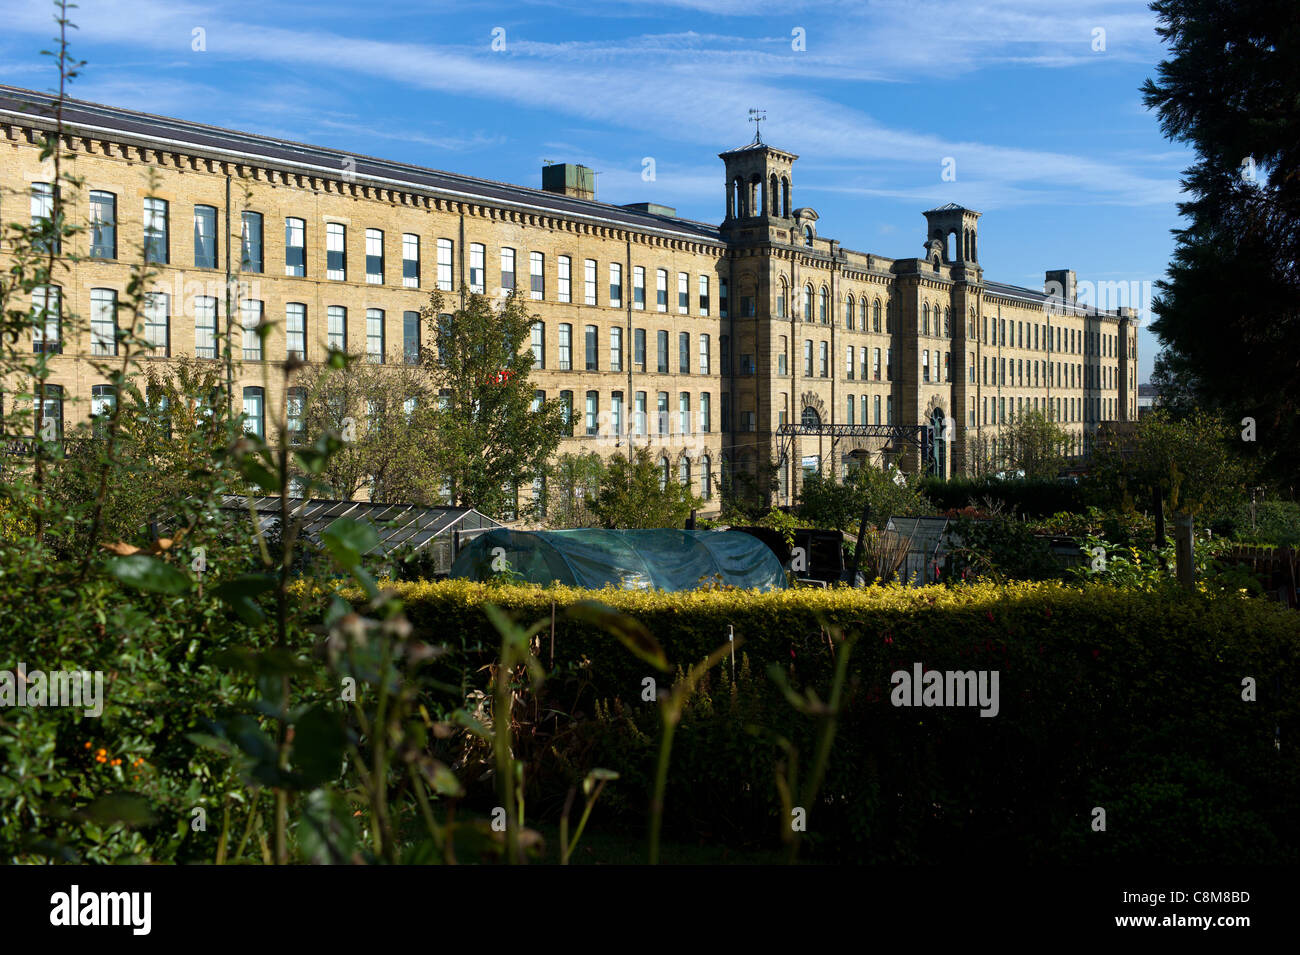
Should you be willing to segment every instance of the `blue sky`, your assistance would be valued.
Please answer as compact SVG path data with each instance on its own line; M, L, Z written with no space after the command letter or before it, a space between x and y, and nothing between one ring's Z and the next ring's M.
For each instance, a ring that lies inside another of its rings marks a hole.
M980 211L980 256L987 278L1041 288L1045 269L1074 268L1081 282L1148 284L1163 276L1173 245L1180 172L1193 161L1189 150L1162 139L1155 118L1142 106L1138 87L1163 56L1151 12L1135 0L883 0L843 2L724 0L457 2L189 2L185 0L85 0L75 12L74 53L89 62L72 91L80 98L532 186L545 160L583 162L598 171L598 199L616 203L659 201L696 220L719 222L725 200L720 152L752 139L748 108L766 109L763 139L796 154L793 202L818 210L820 233L854 249L900 258L922 254L925 209L951 200ZM29 0L0 0L0 82L45 90L55 81L51 66L38 53L54 34L49 6ZM1141 380L1147 380L1158 343L1144 329L1140 341ZM646 156L654 159L654 181L643 179Z

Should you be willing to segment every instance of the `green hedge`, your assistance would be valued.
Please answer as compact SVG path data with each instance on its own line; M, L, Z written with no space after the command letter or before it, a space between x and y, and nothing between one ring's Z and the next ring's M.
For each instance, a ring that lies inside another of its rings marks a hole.
M1000 503L1005 511L1020 516L1045 517L1062 512L1080 512L1085 509L1086 499L1082 485L1063 481L1027 479L1000 479L993 477L953 479L926 478L921 485L921 490L940 511L963 508L972 504L982 507L986 500Z
M957 861L977 850L1024 862L1154 858L1183 862L1258 860L1295 861L1300 857L1297 685L1300 681L1300 615L1274 604L1243 598L1137 592L1053 582L955 588L666 593L549 589L450 582L397 585L415 628L490 664L497 640L480 607L490 600L527 623L555 615L554 663L544 699L562 714L541 747L534 774L540 811L558 805L570 780L593 765L620 771L607 805L631 826L642 823L657 732L655 706L641 702L642 679L654 673L604 632L565 618L567 605L595 597L645 623L675 664L690 664L726 640L729 625L744 642L735 679L724 663L682 723L672 757L665 826L679 836L758 845L775 841L780 825L773 767L781 754L773 734L790 738L806 767L812 760L814 723L791 709L766 675L768 664L780 664L795 687L815 687L825 699L832 669L826 625L860 635L851 656L851 688L820 803L811 809L808 842L818 858L864 861ZM936 670L998 669L1001 713L982 719L974 709L893 707L890 673L918 662ZM1243 677L1258 681L1258 702L1241 701ZM1092 809L1107 809L1107 832L1091 831ZM550 629L540 636L539 656L550 667Z

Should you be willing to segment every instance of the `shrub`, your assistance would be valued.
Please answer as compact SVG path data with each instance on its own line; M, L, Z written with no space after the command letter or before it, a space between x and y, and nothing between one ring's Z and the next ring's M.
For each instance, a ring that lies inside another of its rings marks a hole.
M1005 512L1030 517L1042 517L1062 512L1083 512L1085 503L1083 493L1078 485L1065 481L1037 479L1002 479L991 477L942 479L931 477L921 483L920 490L942 511L972 506L991 505Z
M623 774L607 798L625 826L640 826L654 740L653 707L642 702L643 679L653 674L605 633L566 617L566 607L594 597L643 622L677 665L689 665L726 641L729 626L743 641L735 676L726 662L685 714L674 751L664 830L682 837L776 841L781 825L774 790L775 764L788 756L776 737L786 737L804 766L812 759L813 722L790 709L781 690L760 674L775 665L793 686L825 689L831 681L830 626L861 634L850 665L850 693L807 844L815 857L862 861L956 861L978 851L1024 862L1112 857L1226 861L1240 856L1235 819L1261 860L1300 859L1300 829L1291 808L1300 770L1295 749L1273 747L1274 727L1295 727L1300 702L1269 695L1275 677L1284 687L1300 676L1300 617L1274 604L1231 595L1181 594L1161 585L1145 591L1055 582L956 587L677 593L578 590L449 582L396 585L414 627L456 643L470 658L491 648L491 633L481 607L491 601L526 623L555 615L554 671L574 676L547 680L562 689L567 723L555 748L567 765L557 774L571 780L597 765ZM896 708L890 704L890 675L916 662L935 669L998 669L1001 712L989 719L962 708ZM1193 806L1150 829L1126 827L1104 850L1089 840L1090 809L1106 797L1140 819L1184 798ZM1261 703L1242 702L1242 679L1256 679ZM529 805L557 802L557 793L536 792ZM1161 780L1148 781L1147 766L1161 759ZM546 664L551 652L547 627L538 653Z

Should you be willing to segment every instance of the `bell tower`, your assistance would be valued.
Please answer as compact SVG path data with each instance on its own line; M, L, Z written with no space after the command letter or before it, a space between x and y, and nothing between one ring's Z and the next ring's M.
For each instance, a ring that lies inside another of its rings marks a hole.
M792 182L792 167L797 155L772 147L762 141L758 130L752 143L718 154L725 164L726 184L726 198L724 226L743 224L749 226L780 223L788 227L793 217Z
M933 254L936 245L943 264L978 266L977 233L977 221L981 214L951 202L923 213L927 220L927 236L926 240L927 258ZM949 243L950 237L955 237L955 242Z

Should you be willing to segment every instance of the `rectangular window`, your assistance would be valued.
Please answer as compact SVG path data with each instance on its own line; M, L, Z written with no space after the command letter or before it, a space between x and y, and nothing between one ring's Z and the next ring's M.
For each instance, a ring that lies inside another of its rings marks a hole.
M683 332L679 334L679 373L684 374L690 374L690 338L689 333Z
M327 344L329 349L343 352L347 352L347 311L345 307L337 306L328 306L327 311Z
M117 354L116 323L117 300L115 290L97 288L91 290L91 354L97 356L111 356Z
M261 387L244 387L243 392L243 402L244 428L245 432L262 438L265 432L264 423L264 393Z
M298 218L285 218L285 276L305 277L305 220Z
M346 253L345 249L346 235L346 227L339 223L327 223L326 229L327 251L327 278L332 280L346 281Z
M263 312L263 302L245 299L240 303L241 315L242 356L244 361L261 361L263 357L262 341L258 333L258 327L262 324Z
M54 205L55 191L53 186L46 182L34 182L31 186L30 196L31 226L40 228L52 218ZM39 252L45 255L49 250L44 240L37 240L34 244L34 248ZM60 242L57 236L53 238L53 250L57 255L60 251Z
M569 256L560 255L557 260L557 289L558 301L565 303L571 302L571 260Z
M241 213L241 272L262 273L264 269L263 250L263 219L260 213L245 211Z
M587 259L584 263L584 304L592 306L597 305L597 264L595 260Z
M156 198L144 198L144 247L146 262L154 264L169 264L168 213L168 201Z
M635 433L639 436L644 436L647 432L647 393L643 391L639 391L635 393L634 419Z
M646 333L644 329L634 329L634 369L638 372L644 372L646 369Z
M565 371L571 370L571 344L572 326L567 323L561 323L558 329L558 369Z
M534 322L531 327L531 349L533 356L533 369L545 369L545 324L541 322Z
M688 273L683 272L678 275L678 314L688 314L689 310L689 277Z
M690 415L691 409L690 394L687 392L679 392L679 430L681 434L691 434L691 424Z
M416 311L403 311L403 354L405 363L411 365L418 364L420 360L420 313Z
M454 250L453 243L451 239L439 238L436 244L436 263L437 271L436 280L437 288L442 291L452 291L454 287L453 254Z
M855 415L856 407L854 394L848 394L846 400L846 416L845 423L849 425L855 424Z
M307 389L302 387L290 387L286 394L286 422L290 443L295 444L302 443L305 431L305 418L307 394Z
M218 251L217 230L217 211L215 207L197 204L194 208L194 267L199 268L216 268Z
M777 363L777 374L783 376L788 373L788 340L786 336L779 336L778 342Z
M710 374L710 336L702 333L699 337L699 374L704 375Z
M586 405L585 409L586 425L585 431L588 436L594 436L598 434L598 392L593 390L586 393Z
M586 325L585 330L585 368L589 371L599 370L598 359L598 328L594 325Z
M706 434L711 432L711 398L709 392L703 392L700 396L699 425L700 432Z
M218 357L217 350L217 298L198 295L195 300L195 355L200 358L214 359Z
M568 436L573 436L573 395L572 391L562 390L559 396L562 413L561 418L561 434Z
M894 400L892 395L886 397L886 424L891 426L894 422Z
M922 350L921 354L922 360L922 380L925 382L930 382L929 350Z
M370 284L384 284L384 235L381 230L373 229L367 229L365 233L366 251L366 282Z
M617 263L610 263L609 270L609 303L610 307L622 307L622 265Z
M371 363L384 364L385 345L384 310L371 308L366 311L366 360Z
M892 381L893 379L892 373L893 361L893 350L892 347L887 349L886 357L887 361L886 366L886 381Z
M829 377L829 346L827 342L819 342L819 376L825 378Z
M847 346L846 351L846 377L850 380L854 380L855 376L855 366L856 350L854 346Z
M731 426L730 407L730 394L726 391L720 392L720 430L724 432L729 431Z
M659 435L665 435L669 434L669 397L667 392L657 392L657 417L658 425L657 429Z
M501 251L501 288L508 293L514 290L516 286L515 278L516 274L515 252L514 248L503 247Z
M724 318L729 317L729 281L725 278L721 278L719 284L719 317Z
M646 290L645 286L646 276L645 268L637 265L633 270L634 283L633 292L633 307L637 310L644 310L646 302L645 298Z
M402 237L402 270L403 286L409 288L418 288L420 284L420 239L417 234L405 233Z
M669 371L669 334L667 330L659 330L656 335L657 347L657 369L660 374L667 374Z
M616 326L609 329L609 369L616 372L623 370L622 353L623 353L622 328Z
M709 315L709 303L710 299L709 278L707 275L699 275L698 280L699 314L706 317Z
M151 292L146 294L144 302L145 339L157 355L166 356L170 355L170 296L164 292Z
M813 342L810 340L805 340L804 345L804 377L813 377Z
M874 424L878 425L881 424L881 396L877 395L873 397L873 410Z
M306 359L306 305L301 303L286 303L286 354L288 358Z
M469 281L471 293L484 294L485 290L485 245L473 242L470 247L470 272Z
M533 251L530 255L530 296L532 300L543 300L545 296L544 253Z
M624 422L624 395L622 391L614 391L611 395L611 433L617 436L623 434Z
M116 196L112 193L92 190L89 194L90 214L90 256L94 258L109 259L116 259Z
M668 303L668 272L664 269L657 269L656 275L657 312L666 312Z

